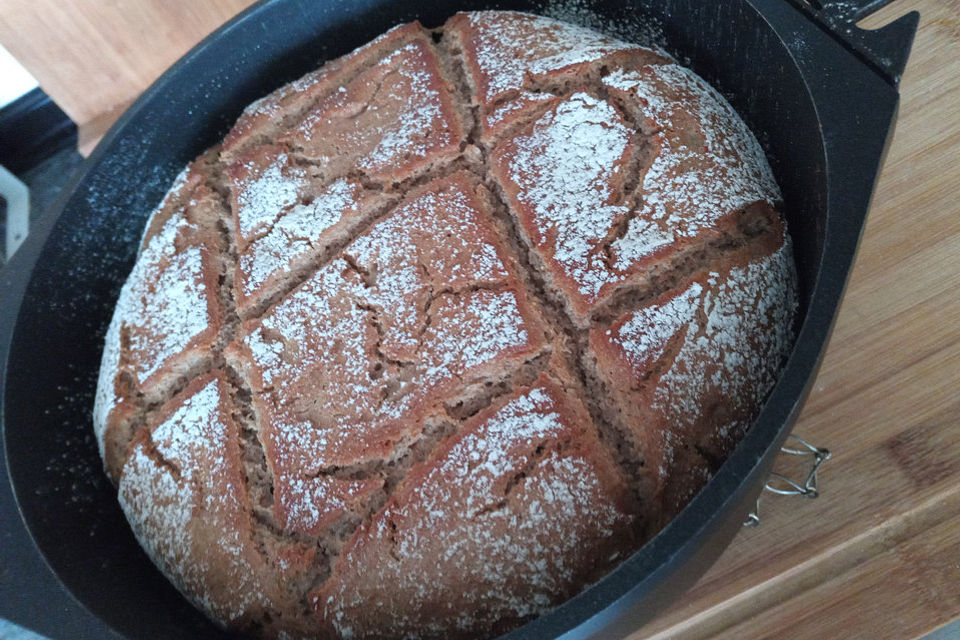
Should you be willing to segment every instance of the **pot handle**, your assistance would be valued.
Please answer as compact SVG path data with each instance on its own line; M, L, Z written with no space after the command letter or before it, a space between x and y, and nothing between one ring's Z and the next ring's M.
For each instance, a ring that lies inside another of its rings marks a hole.
M798 457L807 461L807 469L805 478L801 480L794 480L787 476L777 472L771 472L762 492L783 496L791 496L815 499L820 495L818 483L818 473L821 467L831 456L831 452L827 449L814 445L797 435L790 433L789 438L793 444L781 446L781 452L788 455ZM760 507L761 495L757 499L754 509L749 513L743 525L749 527L759 526L760 522Z
M899 85L919 22L919 12L913 11L882 27L874 30L857 28L856 23L893 1L891 0L789 0L789 2L805 14L821 28L869 65L888 82L895 87Z

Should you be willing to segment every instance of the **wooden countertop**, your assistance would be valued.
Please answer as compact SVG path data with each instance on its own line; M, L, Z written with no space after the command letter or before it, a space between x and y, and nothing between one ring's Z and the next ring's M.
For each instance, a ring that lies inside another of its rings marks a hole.
M820 475L821 498L813 500L764 495L760 527L743 529L715 566L671 610L631 637L661 639L862 638L899 640L918 637L960 616L960 19L960 0L900 0L863 24L874 28L913 8L922 12L920 27L903 83L900 115L846 296L820 374L794 432L834 452ZM0 42L22 61L54 99L81 125L88 146L138 93L197 40L248 4L250 0L219 0L203 3L156 0L85 2L81 0L0 0Z

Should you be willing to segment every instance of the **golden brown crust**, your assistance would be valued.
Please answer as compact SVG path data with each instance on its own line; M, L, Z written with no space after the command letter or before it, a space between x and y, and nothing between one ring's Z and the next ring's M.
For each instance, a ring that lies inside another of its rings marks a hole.
M138 404L154 405L181 379L190 379L212 362L210 354L222 330L223 315L218 294L221 269L221 248L219 236L206 225L219 209L219 200L206 186L188 178L186 184L195 188L172 207L168 199L153 218L162 220L162 226L146 236L143 250L122 292L108 335L108 348L103 362L112 366L101 374L95 423L106 466L112 478L117 479L126 446L139 413L134 407Z
M731 449L760 407L791 344L796 280L783 226L775 208L779 193L753 136L714 89L661 54L549 19L510 12L459 14L432 35L415 23L402 26L251 105L225 140L186 169L148 222L139 260L125 286L107 337L94 418L99 443L131 524L149 554L185 595L222 625L267 637L476 637L504 632L574 595L626 556L682 508Z
M540 257L554 286L561 291L577 318L586 318L609 277L605 242L611 231L624 224L630 213L629 193L625 193L627 168L638 147L636 136L630 132L628 123L618 109L592 97L579 87L570 98L553 98L542 116L496 147L491 159L491 169L517 216L524 238Z
M451 88L441 74L439 62L427 36L421 35L378 62L320 102L304 116L300 123L279 137L278 141L300 157L310 160L327 180L359 171L369 179L382 182L386 186L412 176L417 176L444 158L451 159L459 153L463 132L453 101Z
M244 323L240 342L230 353L249 379L264 440L265 451L275 479L275 517L285 526L311 533L341 515L356 500L364 499L373 488L369 479L335 479L328 470L390 459L397 449L420 438L426 417L441 411L443 400L465 384L532 356L542 348L543 340L538 321L501 256L505 251L483 214L484 201L474 195L474 183L465 174L456 174L417 189L387 217L375 224L365 236L346 248L342 258L330 263L259 320ZM307 507L316 503L322 490L331 508L321 512Z
M489 11L457 14L445 23L444 33L455 42L454 49L462 58L473 98L479 106L483 142L492 143L515 122L538 108L557 91L568 92L588 79L597 79L606 67L627 64L637 65L667 63L669 59L649 49L614 39L584 28L533 15L510 12Z
M700 488L741 437L776 378L776 374L793 338L790 323L796 304L789 273L792 268L792 255L782 233L771 233L751 245L731 253L639 309L625 313L610 324L591 329L589 343L599 377L610 394L609 417L627 430L639 449L645 463L646 490L654 510L651 516L666 524Z
M418 21L397 26L369 43L342 57L328 62L318 69L258 100L248 106L224 140L223 147L224 160L232 163L238 154L251 146L268 141L284 128L286 121L303 113L316 102L334 91L367 66L414 39L423 35L423 30Z
M235 626L260 618L264 611L286 608L281 588L276 582L276 572L267 567L252 538L250 508L241 465L237 426L230 417L231 411L225 388L228 383L221 373L203 375L157 411L148 429L140 431L132 442L118 485L120 502L141 544L185 596L225 624Z
M776 224L777 214L771 206L780 195L766 165L757 160L756 142L720 97L695 82L677 90L672 84L688 76L677 65L660 64L625 70L619 69L602 79L609 99L583 86L549 102L538 117L500 143L491 155L491 170L517 214L525 241L536 253L547 278L563 300L578 326L587 327L592 310L625 287L642 282L652 267L724 240L738 241L744 210L758 204L767 205L767 226ZM727 139L746 139L753 144L731 145ZM629 112L619 106L630 105Z
M543 373L530 387L519 389L468 421L424 462L411 470L383 508L355 533L338 560L331 578L312 596L322 620L344 636L461 638L492 634L528 619L535 609L561 602L632 550L634 541L628 486L590 428L590 416L579 398ZM426 569L434 577L427 582L420 578Z

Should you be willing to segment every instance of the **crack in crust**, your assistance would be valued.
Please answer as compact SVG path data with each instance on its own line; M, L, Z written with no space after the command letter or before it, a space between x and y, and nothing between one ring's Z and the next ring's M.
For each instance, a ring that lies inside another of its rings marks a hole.
M554 288L519 229L519 218L490 169L490 156L499 143L535 121L556 103L552 99L530 106L508 126L489 136L483 133L482 110L471 87L459 45L439 29L432 45L452 91L464 134L457 157L427 166L400 181L377 180L358 168L346 176L358 182L366 193L389 194L357 227L293 274L244 314L243 320L260 319L324 266L342 257L368 288L376 286L376 275L362 268L346 249L422 184L466 169L488 190L499 231L525 291L537 303L561 353L537 352L496 384L477 389L460 389L444 402L445 413L412 442L399 442L392 457L350 466L321 468L309 477L331 476L348 479L382 478L384 488L360 510L348 512L321 534L314 536L284 530L273 518L273 474L263 448L261 425L253 405L251 388L242 374L224 361L223 351L235 341L241 322L235 299L233 269L239 258L226 174L227 164L257 145L272 143L277 134L291 127L330 93L321 93L230 149L228 156L208 155L203 168L203 183L219 195L222 207L216 229L220 242L218 259L221 269L217 293L224 319L214 350L203 365L178 379L156 399L135 398L135 410L128 423L127 453L134 438L147 427L147 415L185 389L192 380L221 367L226 373L242 436L241 445L247 492L252 506L251 523L260 553L270 558L272 545L293 541L316 548L317 558L295 587L303 616L312 615L313 605L308 597L330 577L332 566L345 542L386 503L413 465L423 461L471 417L519 385L531 383L539 373L548 369L550 358L558 354L574 374L573 386L586 403L596 433L633 487L642 510L641 478L645 461L628 433L606 417L602 406L611 396L603 383L592 374L586 335L569 315L569 301ZM605 325L629 308L638 308L672 288L695 271L744 245L764 231L751 228L749 216L742 212L739 233L715 239L652 266L645 285L624 285L590 312L591 326ZM583 90L616 106L632 128L636 149L626 167L622 201L629 203L629 212L610 230L601 247L611 265L610 246L623 236L642 203L640 192L644 173L652 162L654 130L649 130L619 101L609 96L602 81L606 68L574 85L567 79L555 82L525 78L524 91L550 94L562 99ZM376 333L377 375L400 375L416 362L392 358L383 351L384 326L379 307L358 302ZM525 468L512 476L499 503L484 507L477 515L506 506L510 494L552 449L540 444ZM431 289L424 306L425 320L419 331L421 341L432 320L430 312L435 299L481 289L502 290L504 286L480 284L461 289ZM300 154L295 146L283 141L282 145L300 167L320 168L316 162ZM668 365L677 348L675 344L668 347L648 376ZM347 83L377 63L374 56L370 61L353 69L345 78ZM149 454L179 477L179 468L162 458L151 443ZM265 237L291 209L291 205L255 237ZM490 107L502 106L518 96L508 96ZM325 184L333 178L319 176ZM656 532L642 531L641 538ZM388 399L388 387L380 404ZM369 107L369 101L354 117ZM261 622L268 629L271 620Z
M504 487L502 498L496 502L485 506L473 513L471 517L475 519L507 507L511 496L529 475L552 453L563 451L567 442L563 442L558 446L548 448L545 442L541 442L529 457L524 466L514 472L510 477Z
M453 93L464 127L465 137L463 147L476 144L480 137L481 122L480 117L480 107L475 101L468 77L464 69L461 51L458 44L447 34L443 33L442 29L438 29L434 32L440 35L434 47L437 56L441 61L442 69L447 80L457 90Z
M191 171L197 174L190 187L164 199L156 210L161 215L154 215L148 221L141 244L141 252L172 216L193 203L201 190L205 189L218 206L220 215L212 221L201 215L197 223L197 236L207 233L216 239L212 259L217 267L216 296L221 316L220 330L213 342L210 352L197 356L193 361L181 365L179 373L165 376L148 392L139 389L129 371L121 370L117 377L120 384L119 400L131 404L131 409L126 415L112 421L105 436L107 451L106 461L108 474L115 484L119 479L121 470L130 454L135 438L146 429L149 415L185 389L194 380L222 366L224 349L232 339L237 323L232 322L235 314L232 293L233 274L230 268L235 256L231 248L232 240L226 226L230 221L222 170L218 162L219 149L215 148L204 153L194 164ZM123 325L120 330L121 362L126 364L131 343L130 327Z
M203 361L200 366L190 369L183 375L177 377L170 383L161 387L148 399L142 392L133 390L128 382L128 392L133 396L127 396L125 401L133 403L133 409L129 416L111 424L110 436L108 443L107 472L114 484L118 482L123 467L131 452L134 441L141 432L148 431L148 417L168 401L183 391L194 380L217 368L211 361ZM125 373L120 375L121 379L130 377ZM111 451L111 447L116 447L116 451Z
M238 120L238 124L245 119L252 120L247 125L254 127L255 133L241 131L238 141L229 134L225 160L231 163L248 150L267 143L273 143L278 134L289 129L301 121L303 117L342 86L352 81L377 64L383 56L404 46L424 30L418 26L411 28L406 24L391 30L355 51L333 60L327 61L321 68L279 88L248 106ZM303 103L286 104L279 121L262 113L262 109L273 104L279 105L293 96L288 92L306 78L311 78L318 84L323 84L320 91L314 92ZM327 74L332 75L336 72L341 73L340 83L325 83ZM379 51L379 55L355 56L361 49ZM266 115L268 122L258 127L255 119Z
M536 120L553 105L553 100L537 106L493 139L481 140L482 131L480 118L476 117L468 135L468 143L477 145L482 153L482 166L476 175L485 183L490 194L494 210L502 226L502 231L528 291L535 297L544 311L542 315L552 326L562 341L568 367L573 371L580 395L587 400L586 404L601 442L606 446L627 478L637 478L643 462L638 452L629 442L628 435L606 420L599 404L592 399L597 387L590 385L583 362L587 348L585 339L577 332L573 321L566 312L564 301L555 300L547 293L543 274L534 265L531 259L532 249L520 240L516 215L509 205L501 186L493 179L489 167L489 159L497 143ZM525 81L524 90L549 93L561 97L573 94L569 86L550 85L546 83L539 83L528 77ZM459 77L466 78L463 59L458 49L448 48ZM638 149L626 170L636 170L642 160ZM606 94L598 80L592 88L596 94ZM631 181L637 186L641 181L638 176ZM638 504L642 502L641 495L637 493ZM467 86L464 79L461 84Z
M152 437L150 429L144 429L143 435L137 434L137 440L142 442L145 454L154 462L159 466L168 470L176 482L180 482L182 476L181 467L164 456L160 451Z
M385 193L383 202L376 204L365 214L361 223L349 233L344 233L342 237L328 243L325 250L302 266L291 270L291 275L285 281L274 286L273 290L265 294L255 303L249 306L243 315L243 320L250 320L263 317L275 306L314 275L317 271L338 258L350 259L346 250L355 240L363 235L380 220L386 217L415 190L433 180L448 177L464 170L471 171L474 161L469 159L469 151L446 162L439 162L433 171L388 186L378 182L373 188L361 183L364 190L369 193ZM289 207L260 237L267 235L289 212ZM314 238L303 239L312 245Z
M626 477L636 479L644 463L636 448L631 445L628 435L606 419L600 405L596 400L597 387L591 384L584 365L587 349L586 338L578 332L571 317L567 314L564 301L556 299L548 293L543 274L535 267L531 258L532 249L520 242L516 219L499 185L494 182L490 186L496 205L496 210L506 228L511 247L525 277L527 289L539 301L545 317L558 332L563 345L563 350L568 368L574 373L575 381L588 409L600 441L606 446ZM638 503L642 503L638 482L633 482Z
M591 312L590 323L592 327L605 326L627 311L644 306L666 292L680 285L686 278L746 246L770 231L764 227L751 227L747 212L752 205L748 205L734 214L739 218L737 228L722 233L717 237L689 246L667 259L658 261L645 271L645 282L623 284L596 305Z

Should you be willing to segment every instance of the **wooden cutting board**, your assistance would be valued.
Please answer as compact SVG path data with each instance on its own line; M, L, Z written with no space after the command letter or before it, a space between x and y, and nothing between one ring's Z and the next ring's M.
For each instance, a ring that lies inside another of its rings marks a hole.
M758 640L762 638L818 639L861 638L898 640L917 637L960 616L960 0L900 0L863 23L876 28L912 8L922 12L920 28L903 82L900 116L852 276L823 367L794 433L834 452L820 474L821 497L815 500L764 495L760 527L744 529L710 572L670 610L631 638ZM87 146L161 72L204 35L248 4L249 0L188 1L0 0L0 42L22 61L63 109L81 124Z

